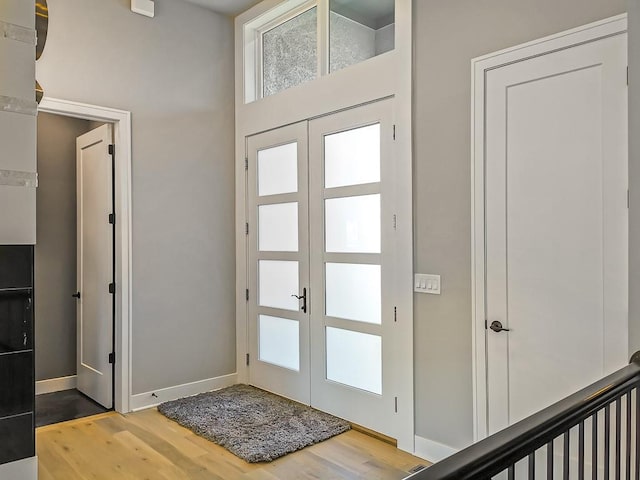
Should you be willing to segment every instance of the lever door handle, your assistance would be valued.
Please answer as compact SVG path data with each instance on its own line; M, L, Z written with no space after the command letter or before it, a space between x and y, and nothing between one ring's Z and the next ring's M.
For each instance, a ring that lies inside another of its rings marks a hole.
M507 328L503 328L502 323L499 321L493 321L490 326L489 328L493 331L498 333L500 332L507 331L507 332L511 330Z
M302 308L301 306L301 311L305 313L307 312L307 289L303 287L303 293L301 296L295 295L296 294L292 295L291 296L303 301Z
M73 294L72 293L72 297L74 297L78 299L80 299L81 295L79 291L77 292Z

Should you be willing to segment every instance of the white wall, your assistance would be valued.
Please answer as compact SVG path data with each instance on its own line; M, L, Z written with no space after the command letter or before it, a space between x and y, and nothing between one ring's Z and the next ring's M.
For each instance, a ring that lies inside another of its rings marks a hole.
M470 123L470 60L475 57L621 13L627 9L623 0L414 0L415 43L414 86L414 198L415 272L442 274L442 295L415 295L415 356L416 434L445 445L461 449L473 440L472 417L471 298Z
M133 395L235 372L233 132L233 36L231 20L185 1L156 0L156 18L149 18L130 12L130 0L48 0L50 19L47 46L37 66L37 76L47 96L132 111L133 267L132 368Z

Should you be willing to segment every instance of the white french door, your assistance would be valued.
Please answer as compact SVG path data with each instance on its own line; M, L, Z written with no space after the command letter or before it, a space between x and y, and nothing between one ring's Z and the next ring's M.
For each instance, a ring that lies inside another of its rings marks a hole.
M315 407L397 439L396 411L397 382L402 370L395 362L394 330L397 326L394 304L395 209L396 205L393 148L392 100L386 100L253 136L248 139L249 303L250 383Z
M249 257L249 304L250 384L306 404L310 404L309 302L308 173L307 122L302 122L248 138L247 146L249 211L247 228L250 248Z

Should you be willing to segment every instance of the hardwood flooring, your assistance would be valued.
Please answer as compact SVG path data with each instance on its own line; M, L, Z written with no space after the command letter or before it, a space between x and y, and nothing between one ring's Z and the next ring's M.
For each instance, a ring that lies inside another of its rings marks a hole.
M328 440L283 457L271 463L249 464L219 446L196 435L158 413L155 408L123 416L113 412L40 428L36 432L37 454L39 458L39 480L207 480L236 479L240 480L357 479L401 479L407 476L409 470L419 464L428 464L423 460L398 450L391 445L360 432L352 430Z

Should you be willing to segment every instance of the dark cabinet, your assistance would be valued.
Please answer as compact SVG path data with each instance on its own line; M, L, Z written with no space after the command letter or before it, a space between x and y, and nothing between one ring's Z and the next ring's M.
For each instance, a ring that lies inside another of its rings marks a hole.
M35 456L35 433L34 418L35 396L34 344L33 283L33 246L0 246L0 464Z

